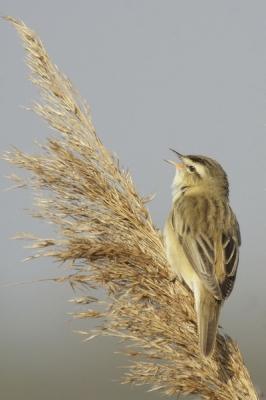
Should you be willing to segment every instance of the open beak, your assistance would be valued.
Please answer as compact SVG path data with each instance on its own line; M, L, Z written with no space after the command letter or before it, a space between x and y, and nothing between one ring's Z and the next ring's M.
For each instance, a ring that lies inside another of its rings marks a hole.
M182 160L183 155L172 149L170 149L171 151L175 153L178 157L179 158Z
M184 169L184 166L183 165L176 162L170 161L172 160L165 160L167 159L163 160L173 165L178 168L183 169Z
M180 169L184 169L184 165L183 165L179 163L168 160L163 160L171 164ZM184 157L179 153L172 149L169 150L173 151L182 161L182 157Z

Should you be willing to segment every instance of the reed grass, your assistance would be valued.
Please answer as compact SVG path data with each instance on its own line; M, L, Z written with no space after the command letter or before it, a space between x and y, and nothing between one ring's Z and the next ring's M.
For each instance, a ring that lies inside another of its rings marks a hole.
M89 107L72 85L69 79L61 73L56 65L52 63L38 35L23 23L5 15L6 20L14 25L23 41L26 57L25 61L30 69L29 80L37 86L40 94L40 101L33 104L33 111L42 117L56 133L47 137L44 144L36 143L38 149L37 153L27 154L15 147L9 152L4 153L5 160L29 172L26 179L13 174L9 177L16 182L16 188L27 187L38 194L34 201L34 209L31 213L32 217L47 221L53 225L55 234L53 238L40 238L28 233L22 233L19 237L30 241L35 254L28 258L50 257L56 261L67 266L63 276L54 280L58 282L69 282L72 287L81 291L81 297L73 301L82 306L82 311L75 314L74 318L102 318L102 327L89 332L80 332L90 339L100 335L116 337L125 342L122 351L127 357L132 357L133 361L122 378L122 382L150 385L150 390L156 390L165 395L177 393L198 395L205 399L257 399L258 397L237 345L225 334L218 334L215 355L209 360L202 358L199 350L197 327L192 294L179 281L171 282L169 278L171 272L166 260L161 231L154 226L145 204L152 198L141 198L133 184L130 174L119 166L119 158L108 151L102 144L93 127ZM106 295L106 303L90 295L92 289L104 288Z

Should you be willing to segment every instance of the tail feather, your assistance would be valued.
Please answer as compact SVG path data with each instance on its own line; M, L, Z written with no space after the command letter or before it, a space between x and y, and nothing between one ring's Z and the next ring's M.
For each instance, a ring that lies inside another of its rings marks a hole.
M214 350L216 339L217 330L220 312L222 305L222 301L215 299L203 285L198 293L199 295L197 300L196 298L196 307L198 323L199 341L200 346L202 354L205 358L210 358Z

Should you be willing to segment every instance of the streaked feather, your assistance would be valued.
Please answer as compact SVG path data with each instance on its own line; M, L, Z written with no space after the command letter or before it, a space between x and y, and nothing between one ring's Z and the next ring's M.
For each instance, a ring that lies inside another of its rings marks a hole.
M235 276L237 270L239 255L240 236L239 229L236 219L229 205L227 207L220 202L220 208L217 199L208 198L201 196L186 196L177 201L172 210L172 226L187 257L193 268L211 294L218 300L227 298L232 291L235 279L231 279ZM219 281L217 274L217 268L221 270L219 275L225 278ZM221 260L219 264L217 266L217 260ZM220 226L218 230L218 222Z

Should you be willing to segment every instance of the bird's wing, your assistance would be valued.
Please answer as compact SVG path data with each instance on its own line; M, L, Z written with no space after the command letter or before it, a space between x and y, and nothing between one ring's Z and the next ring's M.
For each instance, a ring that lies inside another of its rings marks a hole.
M175 208L172 215L172 225L178 237L180 243L191 265L197 274L201 279L203 284L214 297L219 300L227 298L233 289L236 273L238 263L240 239L240 235L234 235L230 233L222 233L220 237L216 236L215 240L208 234L208 230L204 228L204 223L200 219L196 220L202 229L195 229L195 218L185 214L184 210L178 210ZM217 274L217 259L222 270L220 274ZM222 281L218 280L223 275ZM233 233L237 230L233 228Z
M223 250L223 255L222 259L225 272L226 275L224 280L221 284L221 288L223 299L227 299L229 296L233 288L236 276L237 269L239 260L239 247L241 244L241 240L239 227L236 218L235 219L234 229L231 234L227 234L223 233L221 237L222 248Z

